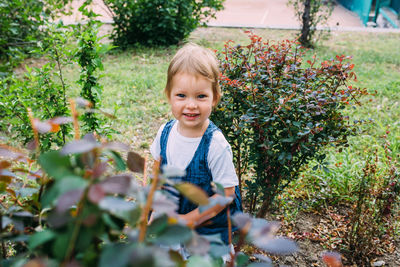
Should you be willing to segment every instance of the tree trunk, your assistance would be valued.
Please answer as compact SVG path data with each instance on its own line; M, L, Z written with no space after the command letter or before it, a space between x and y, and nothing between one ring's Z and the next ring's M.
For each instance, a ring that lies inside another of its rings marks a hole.
M313 0L305 0L304 3L304 11L302 17L302 27L301 31L300 42L303 46L308 47L311 45L309 39L311 23L311 18L310 14L311 10L311 1Z
M259 210L256 215L257 218L265 218L265 216L269 210L270 207L273 199L273 197L269 196L266 200L265 198Z

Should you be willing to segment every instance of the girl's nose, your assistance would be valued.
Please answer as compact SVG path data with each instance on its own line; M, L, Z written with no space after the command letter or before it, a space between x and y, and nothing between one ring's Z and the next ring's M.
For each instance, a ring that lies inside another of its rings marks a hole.
M196 108L197 108L197 105L195 101L193 100L189 100L188 104L187 102L187 107L189 108L193 108L191 109Z

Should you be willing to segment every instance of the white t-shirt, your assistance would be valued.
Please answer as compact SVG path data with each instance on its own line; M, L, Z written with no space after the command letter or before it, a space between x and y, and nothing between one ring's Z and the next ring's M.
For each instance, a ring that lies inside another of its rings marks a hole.
M232 160L232 153L230 145L220 131L214 131L210 145L207 160L214 182L219 183L225 188L238 185L238 180ZM176 121L170 131L167 143L166 154L168 165L176 167L180 169L186 169L193 157L202 138L202 137L191 138L183 136L178 132L177 127L179 121ZM165 124L160 127L160 128L150 148L150 152L155 159L159 161L161 151L160 140Z

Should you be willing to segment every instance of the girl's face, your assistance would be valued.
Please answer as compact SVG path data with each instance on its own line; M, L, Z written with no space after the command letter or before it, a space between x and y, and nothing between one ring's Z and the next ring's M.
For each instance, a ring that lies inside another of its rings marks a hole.
M178 128L179 133L187 137L201 137L207 128L209 123L208 119L211 113L212 109L216 102L213 96L212 83L204 77L186 73L178 73L173 77L170 94L168 99L174 117L179 121Z

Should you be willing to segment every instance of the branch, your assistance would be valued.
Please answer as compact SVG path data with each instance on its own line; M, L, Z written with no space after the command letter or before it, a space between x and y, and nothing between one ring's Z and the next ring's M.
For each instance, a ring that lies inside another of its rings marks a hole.
M139 242L143 242L145 238L148 223L147 221L148 215L150 211L152 205L154 193L156 190L158 184L159 178L159 172L160 162L162 161L156 161L153 168L154 177L152 183L151 188L149 192L146 204L142 214L139 231Z

